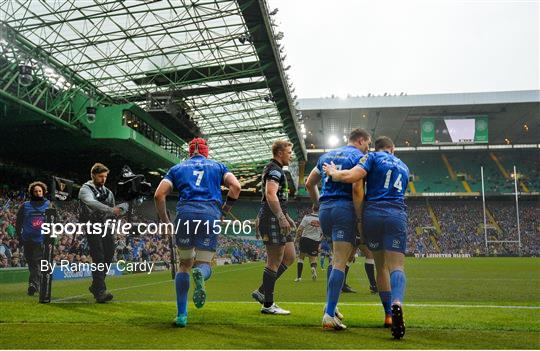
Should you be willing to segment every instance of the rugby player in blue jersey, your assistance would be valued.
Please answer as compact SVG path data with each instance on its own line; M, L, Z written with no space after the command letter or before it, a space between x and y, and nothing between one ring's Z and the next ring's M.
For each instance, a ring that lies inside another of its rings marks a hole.
M333 253L332 262L327 271L328 280L327 285L327 301L322 321L323 329L343 330L347 327L341 322L342 316L337 309L337 305L344 281L347 262L357 246L357 218L361 219L361 206L364 194L362 181L351 185L333 181L323 171L323 164L332 162L340 169L347 170L355 167L368 150L371 139L371 135L365 130L360 128L352 131L349 136L347 145L324 154L319 158L317 166L311 172L306 182L306 187L315 206L319 205L319 217L322 231L327 240L331 240ZM317 185L322 179L322 188L320 199Z
M221 163L208 159L208 146L205 140L201 138L195 138L189 144L189 152L190 158L172 167L161 182L155 192L155 206L162 223L171 223L166 211L166 198L175 188L179 193L179 199L176 208L177 215L174 225L176 229L176 242L178 249L179 269L175 277L177 304L178 309L175 324L180 327L185 327L187 323L187 296L190 284L189 275L191 270L195 286L193 297L193 302L198 309L204 305L206 299L205 282L211 275L211 262L217 246L217 234L221 233L220 220L223 214L229 212L234 202L238 199L241 188L237 178ZM222 205L221 184L229 189L226 202Z
M388 294L386 299L381 298L386 313L392 313L392 323L391 330L394 338L399 339L405 335L405 327L403 319L403 305L406 280L404 269L404 262L407 238L407 215L404 197L408 183L409 173L408 167L394 155L394 144L390 138L382 136L375 141L375 152L365 155L354 168L347 170L339 170L339 165L331 161L326 163L323 168L326 174L334 180L352 184L364 178L368 181L364 205L363 230L369 249L373 252L377 271L377 284L380 292Z

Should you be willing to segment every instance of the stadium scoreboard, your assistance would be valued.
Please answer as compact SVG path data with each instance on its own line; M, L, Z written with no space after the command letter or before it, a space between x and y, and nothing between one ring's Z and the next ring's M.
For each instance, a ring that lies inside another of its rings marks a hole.
M473 144L488 143L488 116L439 116L437 117L428 117L421 119L421 140L422 144Z

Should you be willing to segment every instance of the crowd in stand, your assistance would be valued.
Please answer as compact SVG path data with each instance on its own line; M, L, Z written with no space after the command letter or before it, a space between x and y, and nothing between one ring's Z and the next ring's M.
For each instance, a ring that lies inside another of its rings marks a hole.
M482 205L479 201L433 201L431 205L440 225L440 232L435 226L425 203L411 201L408 205L409 220L408 229L408 254L453 253L467 253L473 255L485 255L485 250ZM5 187L0 187L0 268L25 266L15 227L17 210L25 200L25 190L12 191ZM116 235L116 258L131 261L170 261L169 242L159 235ZM220 235L218 239L218 248L215 258L225 258L232 263L240 263L265 259L265 252L261 241L251 238ZM528 256L538 256L540 252L540 210L537 202L521 201L520 214L522 254ZM488 240L517 240L517 224L514 203L506 201L488 202L488 209L496 220L496 226L488 220ZM64 235L59 237L54 252L54 261L67 260L75 263L91 261L84 235L69 236ZM58 205L59 217L64 223L77 221L77 200ZM518 253L516 243L489 243L488 248L490 255L514 255ZM298 217L294 218L298 225L304 215L312 211L308 203L298 207ZM137 221L145 220L141 217Z
M446 202L433 202L432 207L441 227L441 232L436 234L441 253L466 253L474 255L486 255L485 235L487 234L488 241L518 241L518 231L515 204L510 201L487 201L486 206L486 232L484 232L484 221L482 205L479 201L458 202L454 201ZM522 255L529 256L538 256L540 252L540 210L537 202L531 201L521 201L520 206L520 217L521 245ZM519 246L517 242L488 242L487 249L487 255L517 255L519 251Z
M520 222L521 244L522 254L528 256L536 256L539 254L540 240L540 208L534 203L522 202L520 205ZM497 240L518 240L518 234L516 212L515 204L509 203L502 203L497 206L489 206L492 212L502 230L496 237ZM503 250L510 250L514 248L516 244L507 244L503 246Z
M408 226L407 247L409 253L414 253L425 254L438 252L434 245L432 237L434 235L435 229L426 207L424 204L417 203L413 203L408 205L408 219L409 217Z
M483 222L483 214L482 203L478 201L452 201L431 201L430 204L440 228L436 228L433 220L430 216L427 204L419 201L408 201L408 237L407 250L408 254L438 254L442 253L480 255L486 255L486 246ZM496 222L493 224L488 215L487 222L487 227L488 240L517 240L517 225L515 205L512 201L488 201L487 208L493 215ZM520 201L521 253L525 256L540 256L540 208L537 201ZM488 255L519 255L518 243L488 243ZM309 207L299 209L299 213L309 212Z
M444 253L474 254L475 255L484 254L485 240L483 232L479 232L480 226L483 222L482 207L481 203L475 202L441 202L432 204L433 210L440 224L441 232L436 234L440 249Z
M262 248L264 248L262 241L258 240L236 238L228 236L220 235L218 238L218 247L216 251L216 258L230 258L231 263L243 263L251 261L266 260L266 251Z
M25 190L15 191L11 190L6 186L2 186L0 189L0 268L11 267L19 267L24 265L24 259L22 256L19 246L19 242L17 238L15 225L16 221L16 215L18 208L25 198Z
M17 212L19 208L26 199L24 190L16 191L11 191L6 188L0 188L0 268L19 267L26 265L22 251L22 247L17 237L15 225ZM159 235L129 235L117 234L115 239L116 243L116 259L130 261L170 262L170 243L163 237ZM218 249L216 253L216 258L228 258L233 263L240 263L265 259L265 254L261 240L241 238L221 235L218 238ZM84 263L91 262L88 245L84 235L60 235L54 248L53 257L55 263L65 259L71 263ZM74 223L78 221L78 201L68 201L57 205L59 219L64 223ZM144 221L148 223L151 220L145 220L143 216L133 218L137 222Z

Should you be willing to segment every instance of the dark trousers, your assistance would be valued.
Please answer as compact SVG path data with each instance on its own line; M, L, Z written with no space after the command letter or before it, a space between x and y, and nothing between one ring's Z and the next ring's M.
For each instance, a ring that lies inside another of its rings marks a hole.
M106 263L108 264L112 262L114 256L115 248L114 235L109 234L104 237L100 235L87 234L86 237L88 242L90 255L93 263ZM105 278L106 276L106 269L104 270L94 270L92 273L93 280L92 285L93 290L97 292L101 292L106 290Z
M30 274L29 279L29 286L33 286L39 290L41 273L40 266L41 260L43 256L43 245L32 241L23 241L24 255L25 259L27 263Z

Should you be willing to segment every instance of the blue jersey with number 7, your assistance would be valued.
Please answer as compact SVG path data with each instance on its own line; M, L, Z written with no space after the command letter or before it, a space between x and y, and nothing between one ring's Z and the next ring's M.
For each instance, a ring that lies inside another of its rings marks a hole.
M174 188L178 189L179 195L178 206L190 202L217 202L220 206L222 203L221 186L223 182L224 176L229 171L225 165L216 161L207 159L201 155L196 155L172 167L165 176L164 179L170 181Z
M367 173L366 182L366 201L393 201L403 203L405 193L407 188L409 176L409 169L401 160L389 152L383 151L373 152L364 155L359 161L358 166L364 169Z

